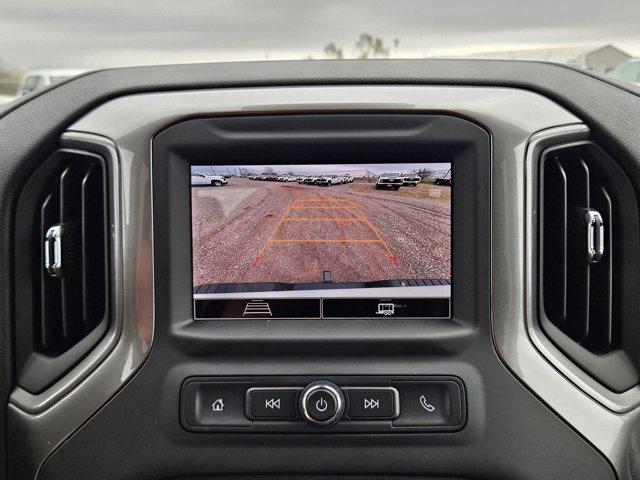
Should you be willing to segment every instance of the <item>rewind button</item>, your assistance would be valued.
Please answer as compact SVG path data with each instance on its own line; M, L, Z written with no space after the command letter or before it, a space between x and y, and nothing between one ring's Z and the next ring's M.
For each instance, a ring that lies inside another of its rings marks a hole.
M296 399L301 389L297 388L250 388L247 393L247 416L252 419L291 419L296 417Z

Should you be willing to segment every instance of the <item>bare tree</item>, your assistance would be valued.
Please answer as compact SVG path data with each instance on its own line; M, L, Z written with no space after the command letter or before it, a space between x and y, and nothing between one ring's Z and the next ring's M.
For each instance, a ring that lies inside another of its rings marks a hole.
M389 48L384 45L384 40L378 37L374 37L370 34L362 33L356 43L356 48L358 52L358 58L362 59L375 58L389 58Z
M334 42L331 42L324 47L324 51L325 55L329 58L336 59L344 59L343 49L338 47Z
M355 44L356 53L355 51L356 58L364 59L373 58L389 58L390 54L390 47L385 44L384 40L380 37L375 37L368 33L361 33ZM345 59L344 49L338 46L335 42L330 42L324 46L324 53L327 58L336 59ZM394 56L397 56L400 39L394 37L393 42Z
M277 172L271 167L267 167L263 170L263 174L276 174Z

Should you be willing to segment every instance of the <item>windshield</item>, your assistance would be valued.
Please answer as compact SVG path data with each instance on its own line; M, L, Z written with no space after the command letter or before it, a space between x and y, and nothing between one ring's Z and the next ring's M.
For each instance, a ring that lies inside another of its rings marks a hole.
M180 63L256 60L383 58L456 58L534 60L562 63L631 84L640 84L635 58L640 55L640 1L636 0L539 0L534 3L498 0L427 1L423 0L367 0L347 1L325 0L199 0L189 1L151 0L122 1L72 0L0 0L0 95L11 96L28 93L84 71L109 67ZM29 86L19 88L30 77Z

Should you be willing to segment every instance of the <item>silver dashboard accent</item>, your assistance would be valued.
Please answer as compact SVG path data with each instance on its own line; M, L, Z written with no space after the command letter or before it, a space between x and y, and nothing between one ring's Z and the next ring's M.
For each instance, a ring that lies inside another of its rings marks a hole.
M640 386L619 394L611 392L589 376L564 355L543 333L538 321L536 249L538 236L537 230L538 204L538 178L540 153L547 147L588 140L591 133L585 125L569 125L542 131L532 136L526 148L526 155L517 156L514 162L503 163L498 167L499 160L494 156L494 168L500 168L502 175L493 177L493 211L501 213L492 217L492 305L494 342L499 355L511 370L551 408L604 454L622 477L629 474L633 457L633 431L639 427L640 419Z
M591 209L587 209L585 212L586 234L587 241L586 254L587 263L598 263L604 254L605 243L604 224L602 217L598 211Z
M156 134L173 123L196 116L239 115L274 113L391 111L410 113L436 112L463 117L481 125L492 135L492 314L494 343L500 357L516 376L608 458L619 473L628 471L631 432L638 424L639 410L629 411L637 405L626 393L614 402L587 381L576 368L536 335L531 294L531 226L533 213L531 200L533 151L547 142L589 138L589 131L577 117L547 98L532 92L513 88L445 86L395 86L268 87L150 93L120 97L104 103L74 123L63 137L63 145L87 149L108 148L121 171L116 175L120 204L117 209L122 230L116 232L118 270L122 273L118 284L116 304L122 332L112 350L101 354L98 348L85 360L94 359L93 369L77 378L75 369L38 402L24 396L24 392L14 392L9 407L9 418L17 438L24 437L23 445L31 445L29 457L39 465L72 433L113 396L143 362L149 351L153 330L151 143ZM609 407L624 405L626 409L617 414Z
M58 224L49 228L45 234L45 239L43 247L44 251L44 269L48 272L51 277L58 277L62 276L62 269L63 261L62 256L63 226Z
M413 297L430 298L445 298L451 296L451 285L431 285L429 286L378 287L368 288L353 288L349 289L350 298L409 298ZM200 293L194 294L194 300L205 299L251 299L258 295L261 299L292 298L300 299L303 298L339 298L344 296L344 292L337 289L333 290L329 289L320 290L271 291L259 292L207 293Z
M68 132L61 137L61 147L91 152L102 156L106 161L109 183L110 240L112 283L112 322L104 337L89 354L61 379L41 393L34 395L18 387L12 391L7 409L8 423L14 433L7 449L21 452L20 457L27 451L34 464L23 464L20 478L34 478L39 467L50 453L106 403L143 363L151 347L153 328L152 242L150 224L151 197L149 179L149 164L131 165L119 155L117 146L109 139L88 133ZM135 211L141 214L132 222L128 213ZM130 192L132 182L140 187Z

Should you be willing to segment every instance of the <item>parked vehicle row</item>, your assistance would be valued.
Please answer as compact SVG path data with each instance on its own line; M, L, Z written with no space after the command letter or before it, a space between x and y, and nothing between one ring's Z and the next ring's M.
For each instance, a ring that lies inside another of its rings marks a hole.
M265 181L296 182L300 184L326 186L336 185L350 183L354 181L354 178L350 175L331 175L309 176L282 175L272 174L263 174L261 175L250 175L248 178L252 180Z
M375 186L376 189L388 189L399 190L403 186L409 186L416 187L423 179L417 174L384 173L378 177Z
M329 186L350 183L355 180L350 174L340 175L301 176L291 175L264 174L258 175L249 175L245 177L251 180L262 181L295 182L307 185ZM403 186L410 186L415 187L422 181L422 177L417 174L383 173L376 179L375 186L376 189L390 189L397 190ZM191 172L191 186L202 185L221 186L229 184L227 179L232 175L216 174L211 174L196 172ZM439 185L451 185L450 170L443 177L436 179L435 183Z
M343 175L316 175L302 176L290 175L268 174L261 174L257 175L250 175L246 177L252 180L265 181L296 182L300 184L310 185L327 186L337 185L354 182L354 177L349 174ZM388 188L397 190L402 186L416 186L422 181L422 177L417 174L383 173L377 179L375 185L376 189Z

